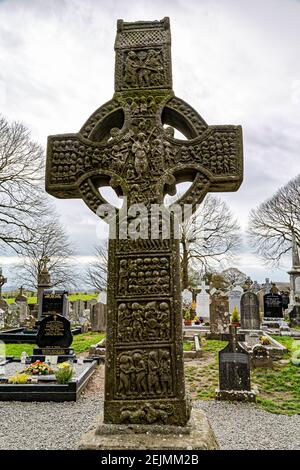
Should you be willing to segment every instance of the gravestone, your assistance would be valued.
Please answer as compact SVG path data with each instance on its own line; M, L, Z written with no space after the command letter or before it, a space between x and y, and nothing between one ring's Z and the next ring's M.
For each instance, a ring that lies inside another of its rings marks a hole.
M219 352L219 388L216 392L216 399L220 400L239 401L248 401L252 402L256 401L256 396L253 390L251 390L250 373L250 356L240 345L237 340L236 329L235 327L231 325L228 337L229 342L227 346Z
M260 330L259 302L256 293L248 291L243 294L241 298L241 328L247 330Z
M6 314L5 310L4 310L0 308L0 329L3 329L5 325L5 316Z
M196 314L198 317L202 317L205 321L209 319L210 300L210 296L207 290L209 290L209 285L206 285L204 281L202 281L200 287L201 291L197 294L196 299Z
M16 303L11 303L13 304L9 304L8 311L6 312L5 321L5 328L18 328L20 325L20 308L18 304Z
M236 306L239 316L241 313L241 298L243 294L243 288L239 286L235 286L228 294L229 306L229 312L231 315L233 311Z
M44 289L42 299L42 304L41 319L48 315L57 314L61 315L65 317L67 312L68 306L68 301L67 296L68 292L64 290L49 289Z
M46 256L41 259L40 263L40 267L38 273L38 290L37 294L38 312L38 320L41 320L43 316L42 313L43 296L44 290L49 289L52 287L51 279L50 274L48 270L47 264L49 263L50 259L50 258Z
M269 278L265 278L265 283L263 284L263 288L265 295L270 293L272 286L271 282L270 284L270 280Z
M193 299L192 292L188 289L184 289L182 292L182 301L183 305L187 306L191 306Z
M158 218L158 227L154 235L148 226L143 234L131 233L132 212L127 218L127 207L132 208L134 204L142 204L144 211L143 223L151 222L150 211L163 203L165 193L176 194L176 183L184 178L193 180L193 184L177 203L180 208L189 203L192 212L201 203L208 191L233 191L238 189L242 180L242 135L240 126L210 126L187 104L175 96L172 87L169 18L161 21L126 23L119 19L115 47L116 52L115 73L115 93L112 99L96 111L77 134L56 135L48 137L46 183L46 190L52 195L62 198L82 198L91 210L103 215L105 211L111 213L108 258L108 297L104 416L104 424L157 425L186 425L190 416L190 404L185 392L183 364L179 239L175 235L174 216L170 216L170 233L166 238L162 229L163 217ZM128 341L120 332L122 311L129 311L140 325L140 333ZM113 209L98 191L99 186L108 184L127 201L120 210ZM163 336L158 333L155 311L159 312L158 320L165 318L170 327ZM163 124L174 125L185 134L187 140L174 140L174 128L165 129ZM140 320L149 316L150 333Z
M106 305L107 303L107 292L105 291L101 291L98 296L98 297L97 301L101 303Z
M91 320L91 330L93 331L97 331L102 332L106 330L106 325L107 307L106 305L99 302L92 307L90 322Z
M210 329L211 335L221 335L226 332L227 332L230 322L229 306L228 297L217 292L211 296L210 313Z
M70 349L73 339L69 320L58 314L49 314L41 320L37 336L37 342L38 348L34 348L34 356L61 355L72 355L74 350Z
M272 318L283 318L282 297L280 294L278 294L270 292L269 294L264 295L264 317L265 319Z
M265 346L257 344L253 347L251 357L251 367L256 368L272 368L273 366L273 360L268 350Z

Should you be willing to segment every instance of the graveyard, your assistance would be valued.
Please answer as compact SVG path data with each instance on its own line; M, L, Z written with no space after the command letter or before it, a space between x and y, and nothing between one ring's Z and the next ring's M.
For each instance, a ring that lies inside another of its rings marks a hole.
M98 69L111 96L106 101L87 99L88 105L60 116L61 110L51 109L50 117L57 113L57 121L47 130L44 148L34 141L23 124L0 117L0 184L3 177L2 219L0 233L3 255L0 261L0 450L55 450L111 452L137 451L190 452L234 450L300 450L300 182L294 156L286 171L291 179L280 186L275 177L259 185L258 174L266 172L256 163L251 124L237 113L243 106L236 98L217 109L224 96L207 81L191 56L177 53L177 15L171 41L172 17L164 16L160 19L119 19L105 28L99 23L106 59L114 57L113 69L101 61ZM189 104L187 83L199 80L205 81L205 92L193 95L193 105ZM84 77L84 94L89 95L96 82L91 73ZM185 83L175 95L176 73L186 69ZM84 64L90 48L77 46ZM61 96L58 81L52 84L55 96ZM113 43L103 38L114 27ZM211 105L207 106L206 96L211 95ZM249 193L255 202L249 206ZM62 41L61 50L70 46ZM70 87L77 86L73 76ZM234 90L242 101L236 84ZM215 55L212 48L206 56ZM80 9L80 22L85 15Z

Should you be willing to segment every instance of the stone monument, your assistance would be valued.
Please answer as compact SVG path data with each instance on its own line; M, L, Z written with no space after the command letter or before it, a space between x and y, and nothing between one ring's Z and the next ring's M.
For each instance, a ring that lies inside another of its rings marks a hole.
M229 304L227 296L217 291L211 296L210 311L210 331L212 339L220 339L222 334L227 332L230 323Z
M43 315L42 315L43 293L45 289L50 289L52 286L50 275L47 265L49 263L50 259L50 258L46 256L41 259L38 274L38 290L37 294L38 310L38 320L41 320Z
M209 314L210 308L209 310L210 302L210 296L208 292L210 287L210 286L205 284L205 281L202 281L201 284L198 289L200 290L196 297L196 314L198 317L202 317L205 321L209 320Z
M205 437L198 438L191 432L188 439L174 435L154 436L145 443L147 429L163 431L164 426L189 430L190 402L185 393L183 362L179 238L175 236L174 216L170 216L170 235L165 237L162 228L163 218L159 217L155 235L147 229L138 237L130 233L132 211L127 218L127 209L138 203L147 210L143 212L143 223L152 222L151 209L161 207L166 193L175 194L177 182L191 180L192 185L176 204L181 208L188 203L194 212L209 191L236 191L242 182L242 132L240 126L208 126L192 107L174 95L172 88L170 27L168 17L160 21L143 21L128 23L118 20L115 47L116 54L115 71L115 93L112 99L95 111L77 134L56 135L48 137L46 181L46 192L61 198L82 198L91 210L103 216L104 211L111 213L108 260L107 327L104 420L81 447L117 449L124 444L128 449L146 445L148 449L188 445L192 448L215 448L215 442L205 442ZM110 207L97 189L108 184L127 200L120 211ZM127 336L120 334L124 318L131 319L132 333ZM119 437L117 432L126 434L128 426L143 434L141 439L136 434ZM174 139L174 128L163 125L174 126L186 136L187 140ZM197 422L197 411L193 410L194 418ZM203 423L193 430L203 428Z
M2 294L2 288L5 283L7 283L7 278L3 276L2 272L2 268L0 268L0 308L6 312L7 312L8 308L8 306L7 302L3 299Z
M259 302L257 296L254 292L248 291L242 295L241 300L241 330L259 330L260 328Z
M300 261L298 247L295 235L293 232L292 239L292 268L288 273L290 277L290 291L289 312L291 323L296 325L300 325Z
M240 286L235 286L229 291L228 295L229 305L229 312L231 315L233 311L236 306L239 316L241 313L241 299L243 292L243 288Z

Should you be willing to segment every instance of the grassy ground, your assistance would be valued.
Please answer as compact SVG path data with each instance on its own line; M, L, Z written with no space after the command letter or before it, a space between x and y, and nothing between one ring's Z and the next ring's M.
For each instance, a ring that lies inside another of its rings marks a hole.
M72 294L68 295L68 297L69 301L82 300L90 300L94 298L96 298L97 300L98 294L94 293L90 294L78 293L74 293L76 294ZM37 302L37 297L35 296L30 296L32 297L28 297L28 304L36 304ZM5 300L8 304L12 304L15 300L15 297L8 297L10 298L5 298Z
M95 344L101 340L104 336L104 334L95 332L90 332L74 336L72 346L76 354L87 351L92 344ZM31 355L33 351L34 345L26 344L6 344L6 355L9 356L19 357L24 350L28 355Z
M295 344L294 340L289 337L273 337L287 347L288 351L282 361L274 361L274 369L253 369L251 372L251 383L259 388L259 394L257 400L258 405L264 409L273 413L285 414L289 415L296 414L300 414L300 368L290 363L291 352L292 348ZM228 343L220 341L209 341L203 342L203 357L198 365L186 365L185 369L187 385L193 398L206 400L213 399L218 385L218 368L217 353Z

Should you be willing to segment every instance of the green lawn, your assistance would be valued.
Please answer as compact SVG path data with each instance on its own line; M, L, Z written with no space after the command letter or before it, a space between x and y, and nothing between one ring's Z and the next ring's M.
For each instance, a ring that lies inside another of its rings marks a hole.
M283 363L279 361L274 361L274 369L253 369L251 372L251 384L257 386L259 390L257 401L258 406L273 413L285 414L289 415L300 414L300 367L295 366L290 363ZM218 351L226 346L227 342L212 340L203 341L203 362L198 365L185 365L185 372L187 385L193 398L205 400L214 399L215 394L215 390L218 386ZM293 346L295 346L295 341L289 337L280 337L274 336L275 339L283 344L288 350L283 359L290 360Z
M103 333L91 332L73 336L72 348L73 348L75 353L77 354L88 350L91 345L99 342L105 335ZM26 344L6 344L6 355L9 356L19 357L24 350L28 355L31 355L33 351L34 345Z
M89 294L79 293L74 293L76 294L72 294L68 295L68 299L71 301L80 300L86 300L84 301L90 300L96 298L97 300L98 294L96 293ZM37 297L35 296L30 296L32 297L28 297L28 304L36 304L37 302ZM5 298L5 301L9 304L13 304L11 303L15 302L15 297L11 297L9 298Z

